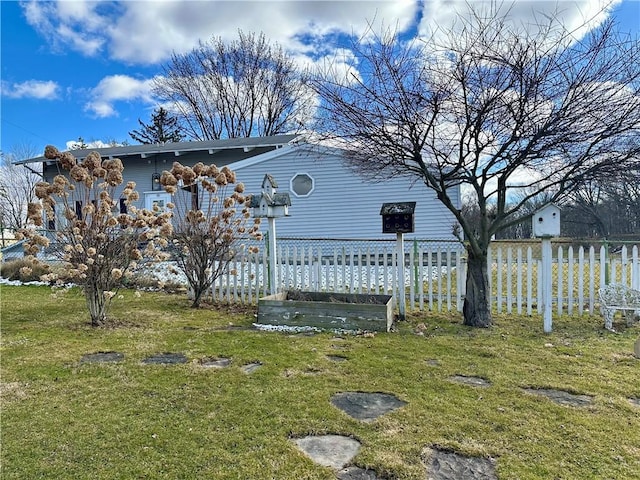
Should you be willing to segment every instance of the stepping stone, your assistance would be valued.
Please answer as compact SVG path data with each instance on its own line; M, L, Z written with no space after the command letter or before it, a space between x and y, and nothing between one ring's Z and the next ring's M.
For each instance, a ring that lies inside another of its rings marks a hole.
M377 418L387 413L406 405L407 403L390 394L382 393L350 392L336 393L331 399L331 402L334 406L343 411L348 415L356 419L367 422L371 422Z
M489 381L483 378L479 377L471 376L455 375L449 378L451 379L449 380L459 383L472 386L481 387L487 387L491 385Z
M525 392L536 395L544 396L559 404L573 406L586 406L592 404L593 397L588 395L573 394L565 391L553 389L547 389L525 388Z
M245 374L250 374L262 366L262 363L258 362L251 362L253 363L249 363L242 366L241 369Z
M117 352L95 352L97 353L86 354L82 356L80 362L83 363L113 363L122 361L124 358L124 354Z
M428 480L497 480L494 463L492 460L484 458L463 456L452 452L447 452L440 450L427 448L425 451L425 457L427 457L427 476Z
M634 405L640 407L640 398L632 397L628 400Z
M377 475L375 471L367 469L366 470L355 466L351 466L338 472L336 476L338 480L382 480Z
M183 364L188 361L187 357L183 354L179 353L161 353L146 358L141 362L144 364Z
M426 359L426 364L430 366L439 366L440 364L439 360L435 359L428 359L427 361Z
M227 358L205 358L200 362L203 367L221 369L227 367L231 364L231 359Z
M338 470L343 468L353 459L360 449L361 443L352 438L338 435L325 435L323 436L309 436L293 440L299 449L313 460L317 464Z
M337 362L342 362L347 360L347 358L343 356L337 355L326 355L326 358L332 361Z

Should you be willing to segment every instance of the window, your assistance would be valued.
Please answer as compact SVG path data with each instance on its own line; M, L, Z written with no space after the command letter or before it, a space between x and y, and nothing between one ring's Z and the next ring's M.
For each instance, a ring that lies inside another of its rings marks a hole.
M310 195L313 191L315 187L315 183L313 178L309 175L305 173L299 173L292 178L290 182L290 189L296 196L301 197L305 197Z

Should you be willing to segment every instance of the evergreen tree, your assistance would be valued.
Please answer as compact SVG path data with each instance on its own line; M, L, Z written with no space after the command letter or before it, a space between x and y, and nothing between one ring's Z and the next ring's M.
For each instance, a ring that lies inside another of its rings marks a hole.
M159 107L152 113L151 124L146 124L139 119L138 121L142 128L139 130L134 130L128 133L133 140L143 144L161 144L182 141L184 137L178 124L178 119L170 114L163 107Z

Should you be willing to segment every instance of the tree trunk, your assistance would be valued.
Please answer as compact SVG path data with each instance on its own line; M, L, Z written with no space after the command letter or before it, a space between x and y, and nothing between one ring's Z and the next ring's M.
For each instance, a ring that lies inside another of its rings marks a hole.
M97 286L87 285L85 287L85 296L91 319L91 326L96 327L103 326L106 322L106 306L104 294Z
M195 289L192 285L193 299L193 301L191 307L192 308L199 308L202 299L202 295L203 295L206 289L199 286Z
M463 307L464 325L475 327L479 327L486 328L491 326L492 322L490 309L489 286L487 270L487 259L486 255L477 255L468 250L468 266L466 282L466 293Z

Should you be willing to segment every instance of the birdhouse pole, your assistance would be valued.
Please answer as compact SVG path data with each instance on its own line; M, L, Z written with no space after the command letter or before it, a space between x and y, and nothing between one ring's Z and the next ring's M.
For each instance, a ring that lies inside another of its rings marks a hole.
M267 245L269 258L268 269L268 282L270 294L277 294L279 289L277 281L278 277L277 272L276 230L275 219L279 217L289 216L288 208L291 204L289 193L277 193L277 183L271 174L266 174L263 180L261 193L250 196L249 204L253 211L254 218L268 218L268 243Z
M404 321L406 318L406 303L405 280L405 266L404 243L403 233L397 233L396 249L397 251L397 278L398 296L399 320Z
M552 330L552 253L551 238L556 237L560 235L560 210L553 202L545 205L535 212L532 217L532 231L535 236L541 238L541 300L543 315L543 328L545 333L550 333ZM559 264L558 269L563 268Z
M274 294L277 293L278 287L276 280L278 278L277 274L276 251L276 230L275 217L270 216L272 217L268 217L268 223L269 233L268 237L269 257L269 267L270 265L269 273L270 277L269 280L270 290L270 294Z
M398 305L399 313L399 320L406 320L406 299L405 274L404 233L410 233L414 232L415 224L414 214L416 202L396 202L394 203L384 203L380 211L382 218L382 229L383 233L396 233L397 238L396 242L397 284L397 294L396 301Z

